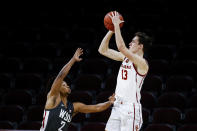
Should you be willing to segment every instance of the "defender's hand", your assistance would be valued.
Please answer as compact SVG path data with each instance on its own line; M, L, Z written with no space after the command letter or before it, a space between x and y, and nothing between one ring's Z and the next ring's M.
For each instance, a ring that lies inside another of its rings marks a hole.
M113 95L108 98L111 104L113 104L116 99L115 98L115 94L113 92Z
M82 60L83 59L79 57L83 54L83 49L79 48L78 48L75 53L73 57L75 60L76 61L78 62Z

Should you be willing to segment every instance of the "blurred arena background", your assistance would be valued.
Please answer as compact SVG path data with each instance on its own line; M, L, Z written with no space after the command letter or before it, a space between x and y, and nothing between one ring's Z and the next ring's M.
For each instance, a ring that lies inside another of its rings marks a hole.
M46 90L48 79L58 73L61 68L71 57L78 46L84 49L83 61L74 65L68 77L71 81L71 85L72 93L69 98L72 101L80 101L89 104L106 101L109 95L114 91L116 83L116 77L120 64L119 62L112 61L100 55L97 50L102 39L107 31L104 26L103 19L106 13L112 10L116 10L123 15L125 22L121 32L126 43L130 41L136 31L144 31L155 39L150 51L146 56L149 62L150 70L148 75L145 80L141 95L142 93L143 119L144 123L142 131L197 131L197 65L196 24L197 10L194 3L188 1L152 0L126 0L119 2L111 0L100 0L98 1L67 1L63 4L59 3L52 4L28 3L24 3L20 5L1 5L0 14L1 18L0 23L0 130L6 129L13 130L39 130L41 125L44 106L46 98ZM79 114L73 118L69 131L99 131L104 130L105 124L110 114L111 108L103 112L92 114ZM115 43L110 45L112 48L116 49Z

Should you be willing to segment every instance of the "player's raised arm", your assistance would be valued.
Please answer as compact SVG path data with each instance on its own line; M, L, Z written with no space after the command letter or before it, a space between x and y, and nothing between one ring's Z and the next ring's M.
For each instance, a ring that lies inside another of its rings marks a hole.
M59 94L61 86L62 83L64 78L66 77L69 72L69 71L74 63L77 62L81 61L82 59L80 57L83 53L83 49L79 48L78 48L75 53L71 59L61 70L54 81L52 85L51 89L49 93L50 96L55 96Z
M124 41L122 37L119 25L119 24L124 21L122 21L120 20L117 12L115 10L114 14L113 12L111 18L114 25L115 31L115 38L118 50L125 56L135 64L140 73L145 74L147 73L148 69L148 65L144 58L140 56L135 53L133 52L135 51L130 51L126 46ZM133 44L133 43L139 46L134 47L137 48L134 50L143 50L143 45L140 43L135 41L140 41L138 40L133 40L132 43ZM134 46L135 46L135 45L131 45Z
M112 31L108 31L108 32L103 39L100 45L98 50L100 54L101 54L111 59L118 61L123 61L124 59L124 55L122 53L115 50L109 48L109 42L113 34L113 33Z
M76 113L80 112L81 113L90 113L101 112L107 109L108 108L114 103L115 99L115 94L113 94L113 95L109 97L109 101L102 103L101 103L94 105L88 105L78 102L74 103L74 112Z

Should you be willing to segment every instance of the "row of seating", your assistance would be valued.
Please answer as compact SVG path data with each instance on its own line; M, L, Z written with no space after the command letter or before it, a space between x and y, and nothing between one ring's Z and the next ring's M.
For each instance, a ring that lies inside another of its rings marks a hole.
M50 60L52 59L42 58L25 58L27 59L15 58L1 59L2 64L0 66L0 73L9 73L13 74L20 73L38 73L46 75L46 74L51 73L58 73L64 65L68 62L71 57L69 58L57 58ZM163 77L174 74L190 75L195 78L197 73L196 71L197 65L197 61L185 60L176 60L171 63L169 61L162 59L152 59L149 61L150 69L149 74L155 74L165 76ZM97 74L105 77L108 75L117 73L121 63L104 58L85 58L84 61L73 66L72 70L75 74L81 72L79 73L90 74ZM186 69L185 70L186 67L191 67Z
M141 102L143 105L143 107L147 108L152 109L156 107L176 107L180 109L184 109L193 107L197 107L196 101L197 99L197 93L189 94L191 96L185 96L184 93L176 92L166 92L160 95L161 96L156 96L153 92L143 91L142 90L141 97ZM33 104L42 105L44 105L46 101L46 93L40 93L36 94L36 93L25 90L11 90L7 93L3 94L2 95L1 105L11 105L15 104L27 107ZM99 103L107 101L109 96L112 95L113 91L104 91L99 93L95 96L94 94L89 91L74 91L70 94L69 99L74 102L78 101L86 104Z
M105 123L97 122L90 122L92 123L88 123L82 126L81 128L76 125L72 124L69 126L68 131L92 131L92 130L96 131L100 131L105 129ZM147 126L148 127L143 130L145 131L175 131L176 128L172 125L166 124L151 124ZM38 130L41 125L41 122L40 122L34 121L36 122L27 122L23 123L18 126L18 129L27 130ZM177 128L177 131L195 131L197 130L197 126L194 124L185 124ZM13 126L14 125L10 122L0 122L0 127L2 127L6 129L14 129Z
M53 10L48 6L34 9L30 7L7 10L6 17L2 16L0 35L2 36L0 40L0 63L0 99L1 105L0 118L4 120L0 122L0 128L21 129L39 129L42 121L43 106L46 101L46 95L41 92L44 88L49 74L57 74L63 65L71 58L77 46L84 48L84 60L80 65L76 65L69 76L73 79L72 87L72 93L69 99L86 103L95 103L105 101L109 95L113 92L116 84L116 77L120 63L107 60L100 61L94 58L99 58L103 59L104 57L98 53L98 48L101 41L107 31L103 25L103 16L110 10L118 9L121 12L125 20L125 24L122 31L125 42L131 42L131 36L126 33L134 34L137 31L143 31L155 37L154 44L147 56L150 67L149 73L145 80L142 90L142 99L144 124L142 130L149 131L191 131L196 130L196 87L197 74L196 69L197 56L192 54L197 50L197 45L187 45L195 41L195 30L196 24L193 19L196 15L196 8L193 6L186 10L181 10L193 2L183 2L179 1L177 7L177 1L151 0L147 1L129 0L119 3L118 8L115 4L113 0L94 1L95 6L89 6L91 3L75 8L67 8L68 4ZM69 131L99 131L103 130L111 108L105 112L85 115L79 113L73 120L73 124L70 126ZM116 48L116 44L111 44L112 48ZM17 89L26 89L29 91L22 91ZM89 121L100 121L96 123L92 123ZM84 1L79 1L81 6ZM74 5L76 1L70 1ZM13 111L9 108L14 107ZM12 105L17 104L17 106Z
M4 45L6 47L2 47L3 45L0 46L0 54L5 56L8 57L18 57L22 58L35 57L54 58L61 57L66 57L70 58L76 49L77 45L75 44L72 46L67 45L61 46L57 43L51 44L52 43L46 44L40 43L35 46L31 47L26 46L22 44L18 44ZM196 56L191 53L197 49L197 45L186 45L178 47L171 45L153 45L147 55L149 57L152 59L163 59L169 61L167 62L172 62L174 59L179 60L197 60ZM79 47L83 48L84 46L84 54L94 58L97 57L102 57L95 48L96 47L85 47L90 44L86 43L79 43L78 45ZM97 45L99 46L99 42ZM9 47L12 46L12 48Z
M158 125L167 124L172 125L170 126L174 128L178 128L185 124L186 125L196 125L197 121L196 120L197 110L196 108L192 109L188 109L185 114L184 116L181 112L181 111L176 108L156 108L152 116L151 115L149 110L144 108L143 109L143 121L144 123L143 128L151 128L148 126L153 125ZM6 107L2 107L0 108L1 114L0 114L1 118L0 123L0 128L3 129L39 129L41 126L42 119L41 118L41 113L43 113L43 107L40 107L32 106L27 113L27 116L26 121L22 121L22 116L20 116L21 112L20 110L21 110L20 106L10 106ZM82 127L83 129L83 125L88 124L95 122L96 124L95 126L100 124L97 123L106 123L108 119L111 112L111 109L105 111L100 113L90 114L88 118L83 114L79 114L74 117L72 121L72 123ZM163 129L159 126L154 130L161 128L161 130ZM5 113L7 112L9 112L10 113Z
M149 74L145 79L144 84L142 90L145 91L150 91L156 94L156 95L160 95L163 91L166 92L179 92L186 93L186 95L191 92L196 90L197 88L195 80L195 78L190 75L170 75L167 77L163 77L160 75L153 75ZM108 75L106 79L97 74L91 74L75 73L78 75L68 76L68 78L73 80L66 80L73 90L84 90L89 91L87 90L99 92L102 91L109 91L114 90L116 85L117 73L113 75ZM46 84L48 80L52 75L45 76L41 74L35 73L22 73L14 75L8 74L2 73L4 74L0 74L0 80L1 86L0 84L1 89L7 90L12 89L29 89L38 91L43 88L47 88ZM55 74L54 77L58 74ZM74 74L75 69L74 71L73 69Z

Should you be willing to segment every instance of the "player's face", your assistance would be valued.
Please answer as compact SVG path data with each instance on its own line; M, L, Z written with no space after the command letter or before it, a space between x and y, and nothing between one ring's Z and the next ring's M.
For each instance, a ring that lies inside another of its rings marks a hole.
M61 93L66 94L70 94L71 93L71 89L70 88L64 80L61 87Z
M129 44L129 50L133 52L134 53L138 52L141 47L140 48L139 40L138 36L135 36Z

